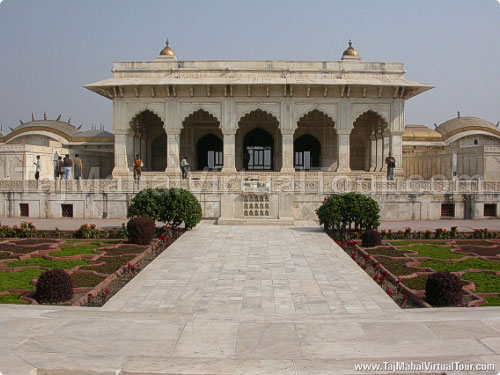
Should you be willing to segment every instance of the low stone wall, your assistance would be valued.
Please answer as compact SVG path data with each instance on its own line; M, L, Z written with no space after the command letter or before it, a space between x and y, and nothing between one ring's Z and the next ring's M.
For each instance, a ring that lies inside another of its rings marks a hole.
M53 218L69 217L85 219L104 218L125 218L128 206L134 195L143 188L160 187L176 187L190 190L201 202L204 218L245 219L316 219L315 211L321 204L326 196L351 191L358 192L372 196L380 205L382 219L399 220L434 220L446 218L473 219L499 217L496 205L500 205L500 181L460 181L406 180L388 181L355 177L330 175L325 173L312 175L296 174L285 175L277 174L227 175L212 173L204 176L192 175L190 180L183 180L175 176L162 176L137 182L126 180L42 181L0 181L0 217Z

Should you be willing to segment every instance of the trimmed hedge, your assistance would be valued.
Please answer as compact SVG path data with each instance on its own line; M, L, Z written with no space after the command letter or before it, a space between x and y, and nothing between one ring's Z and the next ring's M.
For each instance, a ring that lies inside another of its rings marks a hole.
M36 285L36 291L34 297L38 303L56 303L68 301L73 297L73 287L71 278L65 271L58 269L54 269L42 273L39 278Z
M128 236L129 242L139 245L149 245L154 237L155 231L155 221L148 217L134 217L128 221L127 226Z
M347 193L345 194L333 195L327 198L322 205L316 211L320 224L324 225L326 230L343 231L357 231L377 229L380 224L379 220L380 218L379 214L380 210L377 202L370 197L362 194L354 193Z
M374 230L368 230L363 233L362 238L362 246L365 247L372 247L379 246L382 244L381 237L380 233L378 231Z
M168 189L157 188L155 189L145 189L139 192L132 200L131 204L128 208L127 216L130 218L135 217L148 217L174 227L177 227L183 223L187 229L193 228L201 221L202 213L201 205L194 195L183 189L178 189L174 188Z
M426 290L425 297L426 301L433 306L439 307L452 306L459 306L462 302L463 296L462 283L458 277L450 272L445 271L443 272L437 272L430 275L427 279L425 290Z

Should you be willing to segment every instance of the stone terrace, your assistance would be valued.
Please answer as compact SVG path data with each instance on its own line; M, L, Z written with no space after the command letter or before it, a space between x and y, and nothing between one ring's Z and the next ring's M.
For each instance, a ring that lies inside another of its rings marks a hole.
M4 374L29 374L36 368L39 374L259 374L356 374L354 364L388 361L425 360L441 363L452 361L496 364L497 370L483 373L496 374L500 368L500 308L402 310L339 248L317 227L247 227L203 225L182 237L101 308L70 308L46 306L0 306L0 371Z

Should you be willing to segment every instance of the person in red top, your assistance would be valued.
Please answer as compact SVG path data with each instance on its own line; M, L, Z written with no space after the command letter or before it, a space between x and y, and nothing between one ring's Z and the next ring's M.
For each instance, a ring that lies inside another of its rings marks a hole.
M134 179L140 179L142 173L142 169L143 163L141 159L139 154L137 154L135 159L134 160Z

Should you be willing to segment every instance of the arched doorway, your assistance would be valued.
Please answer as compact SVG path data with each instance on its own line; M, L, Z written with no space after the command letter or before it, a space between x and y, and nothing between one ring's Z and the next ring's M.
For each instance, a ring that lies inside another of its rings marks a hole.
M180 136L180 157L186 157L193 170L202 170L207 169L215 171L222 169L222 158L223 150L222 133L219 120L211 113L203 109L198 109L186 117L183 121L183 126Z
M294 168L297 170L304 170L319 169L321 165L320 166L321 154L321 144L316 138L309 134L305 134L298 138L294 142Z
M144 110L134 117L130 124L133 136L133 149L132 159L139 154L144 164L143 171L164 171L166 167L167 154L166 145L166 135L163 122L159 116L149 110ZM132 165L131 159L129 165ZM159 144L163 141L163 145Z
M222 139L212 134L207 134L199 139L196 145L197 155L197 170L218 170L222 169L223 165L223 143Z
M383 118L376 112L369 110L359 116L355 121L350 136L350 166L351 170L369 171L379 171L384 169L384 155L389 153L388 143L383 140L389 136L386 134L387 124Z
M333 119L325 113L315 108L301 116L297 122L297 127L294 134L294 167L298 170L320 169L326 171L331 171L336 169L338 165L337 148L337 136Z
M274 140L271 134L262 128L255 128L249 132L244 136L243 143L244 157L243 155L244 169L249 170L273 170L274 144Z
M236 153L235 166L237 170L281 170L282 154L281 134L278 121L274 115L260 109L256 109L241 117L238 123L238 128L235 138L235 149Z

